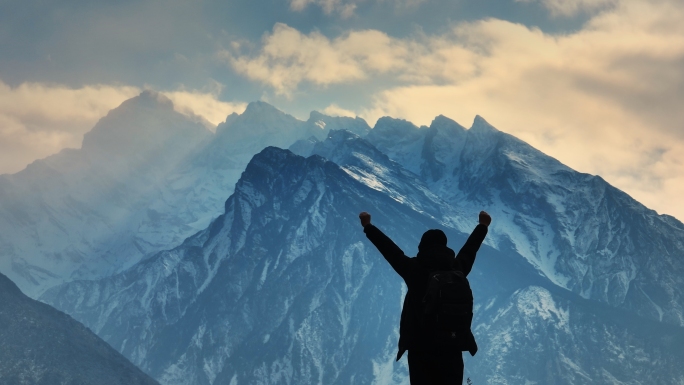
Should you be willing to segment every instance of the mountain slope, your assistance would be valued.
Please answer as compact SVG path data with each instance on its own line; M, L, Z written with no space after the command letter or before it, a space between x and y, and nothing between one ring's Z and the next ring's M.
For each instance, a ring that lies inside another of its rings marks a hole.
M439 223L429 212L438 212L439 202L423 198L422 206L436 205L423 213L395 198L414 188L415 176L383 158L374 166L367 156L377 150L350 133L332 133L321 148L346 165L341 167L316 155L306 159L275 148L267 148L252 159L226 204L226 212L207 229L188 239L181 247L157 255L116 276L98 281L78 281L48 291L43 298L77 317L164 384L214 384L239 383L290 384L386 384L407 382L405 361L394 363L399 312L404 291L399 278L362 234L356 214L361 210L370 210L376 223L411 255L424 229L444 227L452 247L459 248L467 235ZM676 341L683 335L680 327L658 332L638 326L648 323L636 315L632 324L617 321L630 314L567 292L539 274L523 257L511 251L503 253L483 245L470 278L477 305L474 329L482 350L469 365L478 383L527 384L526 380L570 385L591 378L583 383L613 384L608 375L643 385L652 379L682 376L679 361L684 351ZM351 174L354 163L357 173L366 168L388 168L393 192L388 192ZM623 360L634 346L640 347L638 360ZM649 360L657 360L659 371L640 369ZM569 330L556 337L547 330ZM600 366L612 364L603 374ZM544 372L547 365L555 365L555 369Z
M358 181L377 191L384 193L396 201L414 210L430 217L444 226L455 228L461 228L465 231L470 231L470 224L463 220L466 214L456 210L431 191L416 175L390 159L367 141L356 135L346 130L331 130L325 141L317 141L307 150L300 148L299 156L319 155L337 164L348 174Z
M354 365L374 361L390 363L394 347L393 337L400 308L401 285L388 266L376 257L371 259L356 217L358 207L384 207L376 213L378 218L400 218L419 227L435 227L435 223L378 192L359 183L337 166L316 156L305 159L275 148L268 148L252 159L226 206L226 212L206 230L189 239L179 248L158 254L124 273L98 282L81 280L47 292L43 299L67 310L164 383L228 383L235 375L239 382L272 381L267 378L281 378L280 383L342 383L371 383L373 371L354 369ZM396 230L403 240L416 242L419 234ZM322 324L327 326L325 335L320 334ZM270 369L257 370L264 365Z
M475 383L498 384L684 384L684 374L680 366L684 356L684 329L649 320L591 301L582 300L557 290L536 286L527 286L509 294L492 297L476 310L475 331L482 352L475 357L466 359L466 375Z
M0 383L17 385L54 384L74 385L79 384L126 385L152 385L158 383L145 374L84 326L65 314L49 306L26 297L6 276L0 274L0 354Z

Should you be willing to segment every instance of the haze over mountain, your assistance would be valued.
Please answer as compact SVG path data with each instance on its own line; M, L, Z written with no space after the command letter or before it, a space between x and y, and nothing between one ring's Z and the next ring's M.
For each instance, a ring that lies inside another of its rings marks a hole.
M300 121L263 102L251 103L242 115L233 114L212 133L198 120L174 111L172 102L158 93L146 91L112 111L85 135L82 148L64 150L58 154L35 162L17 174L0 176L0 271L6 274L28 294L35 297L51 286L75 279L99 278L113 274L160 250L178 245L187 237L204 228L222 212L224 203L250 158L268 144L287 147L298 139L312 137L325 138L330 127L347 128L364 134L369 128L362 119L324 117L315 111L307 122Z
M48 289L40 298L78 319L163 384L407 383L405 361L393 363L403 288L400 280L362 234L356 215L363 210L373 213L373 221L410 255L414 253L420 236L427 228L445 228L451 247L458 249L474 226L479 210L486 209L495 219L471 275L477 306L474 327L481 353L466 362L467 374L477 383L507 384L550 383L569 384L668 383L684 381L682 278L684 259L684 225L674 218L656 214L596 176L578 173L517 139L495 129L479 116L469 130L440 115L427 127L416 127L410 122L384 117L371 129L360 119L332 118L315 112L304 123L263 102L251 103L242 115L234 114L185 153L165 175L157 188L163 202L164 214L141 221L166 237L136 256L123 255L121 266ZM146 234L139 226L121 244ZM65 268L64 280L78 279ZM296 152L272 147L264 148L267 142Z

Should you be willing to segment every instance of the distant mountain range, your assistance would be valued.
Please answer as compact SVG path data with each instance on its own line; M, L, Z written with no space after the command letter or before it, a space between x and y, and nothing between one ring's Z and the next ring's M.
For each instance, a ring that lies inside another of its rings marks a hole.
M147 91L125 102L102 119L85 135L82 149L68 149L45 159L36 161L17 174L0 176L0 270L17 283L24 292L35 297L51 286L76 279L95 279L116 273L159 251L181 244L184 239L205 227L222 212L224 203L251 157L268 145L287 147L300 138L325 137L331 128L344 128L363 134L370 129L362 119L326 117L314 112L308 122L302 122L262 102L250 103L243 115L232 114L212 133L200 122L174 111L171 101L159 94Z
M175 113L168 101L148 91L112 111L85 137L83 149L67 151L30 166L21 173L0 178L0 226L8 226L25 214L24 231L2 239L2 270L33 290L34 295L79 320L163 384L377 384L407 383L405 362L393 363L403 284L363 235L356 215L363 210L373 213L373 221L411 255L426 228L444 228L452 248L458 249L476 223L478 211L485 209L495 218L471 276L476 298L475 333L481 348L477 356L466 359L466 374L477 384L623 384L684 383L683 311L684 225L673 217L656 214L598 177L577 172L477 117L469 130L440 115L426 128L385 116L372 129L361 119L327 117L314 111L304 123L262 102L251 103L242 115L233 114L212 134L200 124ZM119 157L114 144L86 159L87 149L107 135L136 142L139 149L129 150L123 139L110 140L125 148ZM177 126L166 133L180 140L151 135L149 140L134 139L148 124L163 132L169 115ZM69 153L78 160L63 168L35 169ZM22 199L39 201L41 210L29 211ZM64 258L65 250L79 249L83 258ZM108 171L99 173L101 158L112 158ZM50 235L66 233L50 252ZM87 200L97 208L88 216L81 204ZM61 183L70 174L82 184ZM120 134L92 134L100 130L121 130ZM98 227L118 229L102 236ZM116 117L127 124L105 125Z

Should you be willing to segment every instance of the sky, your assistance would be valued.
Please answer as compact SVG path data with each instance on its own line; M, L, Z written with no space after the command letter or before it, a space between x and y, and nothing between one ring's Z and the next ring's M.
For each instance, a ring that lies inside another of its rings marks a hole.
M242 112L249 101L263 100L303 120L313 109L332 115L361 116L372 126L382 116L407 119L418 125L427 125L440 113L468 127L478 114L500 130L514 135L578 171L598 175L652 209L684 221L684 87L684 0L194 0L127 0L100 2L80 0L0 0L0 173L15 173L30 163L68 147L79 148L84 134L108 111L147 88L169 95L178 110L196 113L216 125L232 112Z

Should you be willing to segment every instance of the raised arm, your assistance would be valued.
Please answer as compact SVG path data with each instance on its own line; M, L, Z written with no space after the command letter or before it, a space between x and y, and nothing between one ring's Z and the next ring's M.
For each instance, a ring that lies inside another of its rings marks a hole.
M488 213L481 211L479 215L479 223L473 231L465 243L456 256L456 262L465 276L467 276L470 272L474 263L477 253L488 231L488 227L491 222L491 218Z
M363 211L359 216L362 226L367 237L375 246L392 267L404 280L409 270L410 258L406 256L402 250L388 237L379 229L370 223L371 215Z

